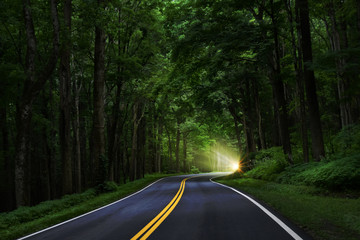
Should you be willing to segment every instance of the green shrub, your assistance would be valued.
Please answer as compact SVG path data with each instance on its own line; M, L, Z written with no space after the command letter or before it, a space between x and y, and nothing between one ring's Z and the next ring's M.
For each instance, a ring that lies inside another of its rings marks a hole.
M193 174L199 174L200 172L198 168L194 166L191 166L190 172Z
M355 154L360 152L360 126L359 124L357 125L350 125L345 127L332 139L332 143L334 147L335 152L340 153L344 155L350 155Z
M21 207L11 212L7 213L0 213L0 230L5 229L11 226L31 221L45 216L56 212L73 206L92 198L96 195L95 190L91 189L83 193L79 194L66 195L62 199L47 201L41 203L35 206L31 207Z
M328 162L324 161L322 162L302 164L288 168L285 172L280 175L277 180L282 183L287 183L301 185L311 185L328 189L332 190L355 189L360 188L360 154L357 154L332 161Z
M99 185L98 185L96 189L98 193L114 192L114 191L118 190L118 186L115 182L109 181L107 181L103 183Z
M271 181L276 179L281 172L288 166L288 162L285 159L285 155L280 147L275 147L260 151L255 155L255 161L253 169L245 173L245 176L254 178L259 179L267 180Z
M292 179L299 174L305 171L316 167L319 166L320 162L313 162L309 163L305 163L288 166L278 177L276 180L278 182L288 184L298 184Z

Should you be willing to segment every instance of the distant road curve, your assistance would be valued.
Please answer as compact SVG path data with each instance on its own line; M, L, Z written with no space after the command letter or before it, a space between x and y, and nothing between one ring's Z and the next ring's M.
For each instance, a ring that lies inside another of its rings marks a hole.
M192 239L196 240L201 239L211 240L220 239L272 239L276 240L301 239L311 239L308 235L278 214L266 208L248 196L234 189L212 181L212 178L224 175L224 173L212 173L208 174L187 175L164 178L134 194L109 205L65 222L19 239L57 239L61 240L72 239L112 239L121 240L130 239L134 240L141 239L178 239L185 240Z

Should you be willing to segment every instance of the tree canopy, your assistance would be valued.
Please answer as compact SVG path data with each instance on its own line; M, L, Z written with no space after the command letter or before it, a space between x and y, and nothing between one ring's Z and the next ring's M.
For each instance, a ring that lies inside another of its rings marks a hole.
M281 146L288 164L322 160L338 151L347 151L335 148L334 139L344 138L344 129L358 126L360 113L360 6L358 1L268 0L245 1L233 0L200 1L194 0L171 1L149 0L87 0L46 1L28 0L18 1L2 0L0 4L0 72L1 76L0 113L0 172L1 210L6 211L25 205L30 205L97 186L101 189L105 181L126 182L141 178L147 173L162 172L189 172L195 169L202 171L229 171L232 163L241 162L243 171L251 167L252 156L256 151Z

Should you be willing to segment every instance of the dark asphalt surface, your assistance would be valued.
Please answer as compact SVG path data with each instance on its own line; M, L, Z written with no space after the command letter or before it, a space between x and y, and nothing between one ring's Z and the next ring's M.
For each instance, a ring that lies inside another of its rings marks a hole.
M263 211L243 196L230 189L211 182L211 178L220 174L203 174L186 181L184 194L176 207L160 226L152 233L148 239L179 239L183 240L192 239L204 239L208 240L219 239L260 239L289 240L294 238ZM36 234L24 239L57 239L61 240L72 239L92 239L121 240L130 239L165 208L168 203L173 199L179 189L181 181L188 176L177 176L163 179L139 193L110 206L43 232ZM303 239L310 239L304 232L282 217L272 211L284 223Z

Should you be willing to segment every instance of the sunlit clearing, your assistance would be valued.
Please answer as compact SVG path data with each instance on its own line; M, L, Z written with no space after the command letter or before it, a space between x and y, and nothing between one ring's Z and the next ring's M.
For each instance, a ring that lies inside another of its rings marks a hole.
M202 171L206 172L206 171L229 172L242 172L242 166L239 154L235 148L228 147L228 146L217 143L211 145L209 150L198 153L194 156L193 164L199 168Z

